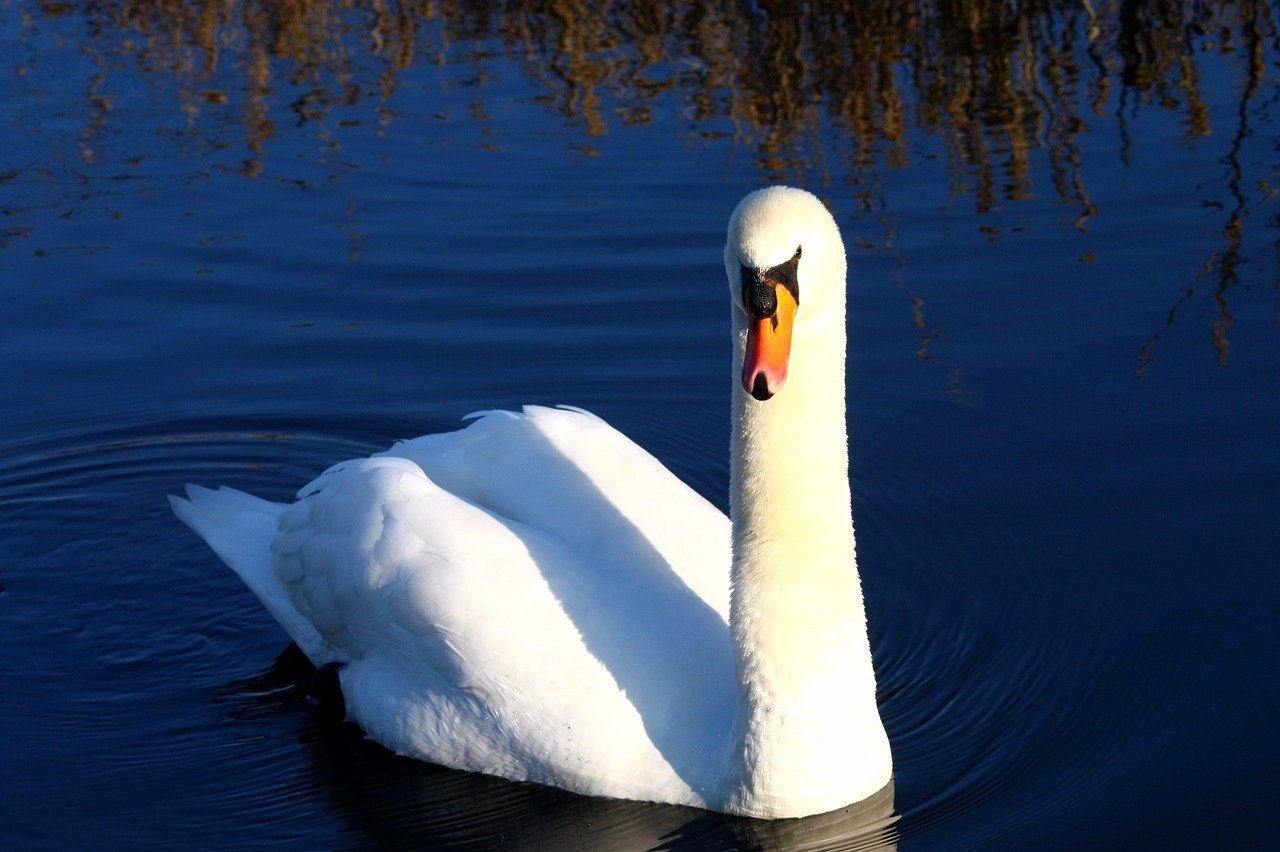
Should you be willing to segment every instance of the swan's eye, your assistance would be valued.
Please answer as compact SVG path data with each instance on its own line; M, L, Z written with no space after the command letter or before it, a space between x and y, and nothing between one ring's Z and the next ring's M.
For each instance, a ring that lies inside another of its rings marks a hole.
M781 286L787 289L793 296L798 305L800 301L798 278L798 267L802 253L802 247L798 246L796 251L792 258L783 263L764 270L763 275L764 279L775 286Z
M742 307L750 315L760 318L773 316L778 303L774 288L782 287L789 291L798 306L800 299L798 277L798 266L802 253L802 247L798 246L794 255L786 262L760 270L750 266L740 261L740 271Z

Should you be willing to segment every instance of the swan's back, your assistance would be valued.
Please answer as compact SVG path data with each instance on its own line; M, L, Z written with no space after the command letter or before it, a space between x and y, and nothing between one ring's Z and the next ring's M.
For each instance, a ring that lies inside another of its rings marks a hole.
M413 460L440 487L484 509L556 538L577 552L594 554L598 570L616 572L621 579L628 567L643 571L657 559L728 622L730 525L726 516L690 489L646 451L598 417L579 409L526 406L521 414L505 411L486 412L465 429L401 442L381 455Z
M335 465L301 491L298 502L286 508L231 491L192 490L191 502L175 500L175 509L244 579L315 663L338 662L348 713L371 737L398 752L463 769L547 783L584 793L703 805L721 781L737 689L726 621L730 552L729 521L632 442L592 415L572 410L530 408L521 413L489 412L461 431L407 441L376 457Z

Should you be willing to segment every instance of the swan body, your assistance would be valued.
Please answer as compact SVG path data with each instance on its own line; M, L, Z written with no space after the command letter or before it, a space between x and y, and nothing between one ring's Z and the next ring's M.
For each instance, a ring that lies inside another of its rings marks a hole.
M521 412L485 412L459 431L407 440L374 457L337 464L301 490L294 504L271 503L235 490L188 487L187 498L170 497L174 510L234 569L315 665L336 664L348 714L370 737L398 753L465 770L542 783L589 795L664 802L771 819L822 813L871 796L891 781L890 747L879 717L851 523L844 394L844 250L834 221L817 199L801 190L776 187L748 194L731 217L725 252L735 343L731 485L731 521L639 447L597 417L578 409L527 407Z

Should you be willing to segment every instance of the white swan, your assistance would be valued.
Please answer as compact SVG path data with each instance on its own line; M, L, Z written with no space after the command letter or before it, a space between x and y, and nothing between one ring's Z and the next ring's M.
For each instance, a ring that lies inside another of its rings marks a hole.
M337 663L348 716L376 741L399 753L456 768L546 784L584 794L671 803L757 817L792 817L826 812L873 795L891 780L891 753L878 709L852 530L845 422L845 254L836 224L818 199L798 189L774 187L746 195L730 219L724 257L731 293L735 363L730 521L643 450L599 419L581 410L537 408L484 414L461 431L407 440L372 458L337 464L303 489L293 506L267 502L235 490L188 487L188 499L170 497L175 512L233 568L316 665Z

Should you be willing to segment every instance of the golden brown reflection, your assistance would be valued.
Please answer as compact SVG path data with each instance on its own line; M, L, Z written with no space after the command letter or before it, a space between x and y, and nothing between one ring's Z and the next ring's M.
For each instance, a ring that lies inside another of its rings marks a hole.
M859 168L898 167L907 163L906 128L914 123L944 139L956 190L972 194L980 210L1030 195L1030 151L1048 151L1056 193L1086 220L1093 210L1081 176L1078 140L1092 118L1122 109L1116 95L1183 113L1188 134L1209 134L1209 113L1199 89L1198 54L1211 49L1235 55L1242 40L1255 45L1242 71L1259 80L1266 67L1262 36L1276 37L1269 2L1192 4L1179 0L1008 3L1003 0L849 0L819 4L766 0L753 4L624 0L587 3L527 0L119 0L41 5L47 15L75 10L89 19L102 74L114 64L107 53L134 54L142 69L183 80L183 108L194 120L206 106L238 105L250 148L259 154L275 131L268 108L282 83L310 89L290 105L300 120L319 121L336 105L394 93L398 74L415 62L470 61L483 83L486 46L495 44L522 64L549 108L581 125L587 136L605 134L611 125L650 122L655 98L670 93L687 103L701 133L732 132L751 145L767 176L783 178L811 167L824 153L818 131L829 121L841 128L850 145L843 155Z
M298 121L324 128L333 107L365 100L384 101L394 92L401 72L415 63L445 63L473 72L472 83L483 84L492 51L519 63L545 106L596 138L613 127L652 122L657 99L667 98L690 116L694 135L729 136L751 153L763 178L784 180L815 171L850 173L848 192L861 210L876 210L881 175L924 156L908 146L908 127L920 128L942 143L954 196L972 199L979 214L1050 188L1033 187L1033 155L1047 162L1050 187L1076 227L1085 228L1096 212L1082 165L1082 138L1093 122L1115 122L1126 163L1133 144L1125 125L1138 105L1174 112L1189 138L1213 133L1199 69L1207 57L1225 58L1245 83L1228 163L1236 202L1222 229L1224 246L1207 262L1219 315L1212 334L1219 360L1226 363L1231 315L1226 299L1236 280L1242 225L1255 205L1236 155L1248 126L1248 110L1280 45L1270 0L1189 3L1184 0L1094 0L1011 3L1003 0L858 0L818 3L771 0L729 4L698 0L213 0L46 0L37 7L47 16L78 14L88 21L86 51L98 68L86 92L91 118L81 138L82 157L89 162L112 108L102 82L131 58L144 72L178 79L181 105L196 143L204 113L234 116L251 154L241 170L257 176L285 99ZM470 115L486 120L482 84ZM1139 355L1146 364L1160 331ZM394 119L389 107L377 106L382 122Z
M1142 379L1155 361L1154 352L1160 340L1175 323L1181 308L1205 287L1210 285L1216 318L1211 329L1211 338L1220 366L1229 362L1230 346L1228 331L1234 320L1228 299L1229 291L1241 285L1239 268L1243 261L1244 221L1256 209L1280 195L1280 187L1273 186L1269 175L1258 179L1255 187L1247 187L1244 168L1239 158L1245 139L1250 135L1251 107L1257 98L1266 73L1266 45L1269 40L1274 50L1280 42L1270 4L1255 2L1224 7L1215 31L1222 40L1222 50L1244 56L1244 88L1238 104L1229 148L1220 161L1228 168L1228 184L1231 201L1221 233L1223 245L1208 257L1194 282L1181 288L1181 295L1169 310L1164 325L1147 340L1137 355L1137 376ZM1188 103L1194 128L1203 135L1210 133L1207 108L1191 88ZM1279 276L1275 281L1280 291Z

